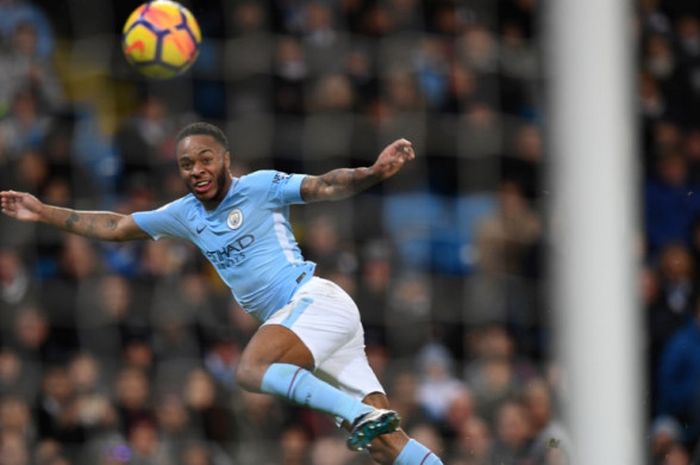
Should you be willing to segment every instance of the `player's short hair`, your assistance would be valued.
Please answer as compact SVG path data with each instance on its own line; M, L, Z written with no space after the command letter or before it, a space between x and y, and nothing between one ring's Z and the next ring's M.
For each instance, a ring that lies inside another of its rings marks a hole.
M229 149L228 141L225 135L221 129L214 125L206 122L195 122L186 126L179 131L176 137L176 142L178 143L187 137L194 135L207 135L213 137L227 152Z

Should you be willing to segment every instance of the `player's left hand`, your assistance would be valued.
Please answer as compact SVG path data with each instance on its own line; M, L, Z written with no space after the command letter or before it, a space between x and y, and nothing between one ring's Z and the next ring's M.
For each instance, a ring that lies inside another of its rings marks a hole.
M403 166L405 162L415 158L415 153L411 142L402 138L393 142L383 149L379 155L372 168L382 179L386 179L397 173Z

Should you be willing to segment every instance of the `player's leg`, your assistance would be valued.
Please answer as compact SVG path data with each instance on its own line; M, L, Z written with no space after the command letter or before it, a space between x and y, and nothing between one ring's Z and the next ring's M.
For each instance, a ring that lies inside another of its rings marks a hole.
M311 372L314 367L314 358L310 351L294 332L281 325L271 324L260 327L243 352L236 374L237 383L246 390L271 394L291 401L344 419L350 422L374 409L314 376Z
M271 316L255 334L244 351L237 372L237 381L244 388L276 395L305 406L342 418L351 423L361 417L369 439L395 428L397 413L380 411L361 402L361 396L352 396L319 379L311 373L319 363L328 358L351 339L360 325L357 308L351 298L335 284L323 279L314 278L299 290L292 302Z
M389 411L389 401L382 386L369 364L364 349L364 337L363 330L360 324L351 339L318 366L316 373L323 379L329 379L341 390L354 397L362 399L364 403L371 405L383 411ZM352 449L367 449L374 460L383 465L442 465L440 459L423 445L410 438L400 429L370 438L359 434L364 432L348 422L344 422L343 427L351 432L347 445Z
M441 459L421 443L409 437L401 428L393 432L378 436L371 443L368 449L373 459L383 465L443 465ZM385 394L379 393L373 393L365 397L364 402L381 409L389 409L389 402Z

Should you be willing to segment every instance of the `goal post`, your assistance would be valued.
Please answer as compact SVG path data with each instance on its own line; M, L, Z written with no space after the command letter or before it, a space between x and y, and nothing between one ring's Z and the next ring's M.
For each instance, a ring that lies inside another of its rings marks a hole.
M548 186L548 217L552 242L550 259L551 297L558 362L566 373L565 416L572 437L574 464L638 465L644 462L642 447L644 416L641 399L645 384L642 367L644 346L641 315L637 302L637 250L640 233L637 196L639 170L635 161L636 144L633 15L632 2L603 0L548 0L544 13L548 103L547 122L549 157Z

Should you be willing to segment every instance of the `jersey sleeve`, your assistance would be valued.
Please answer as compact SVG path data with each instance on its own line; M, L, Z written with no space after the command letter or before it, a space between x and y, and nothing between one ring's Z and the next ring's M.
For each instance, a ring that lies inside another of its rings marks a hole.
M253 189L265 194L268 201L275 206L279 206L304 203L301 194L301 185L306 175L300 174L288 174L283 172L272 170L261 170L246 176L247 180Z
M187 238L189 235L188 230L185 225L179 214L178 204L174 201L155 210L138 212L132 213L132 217L136 223L140 228L154 239L158 240L163 237L182 238Z
M299 204L304 203L301 194L301 185L306 175L296 174L288 174L280 172L277 172L273 179L273 198L278 200L283 204Z

